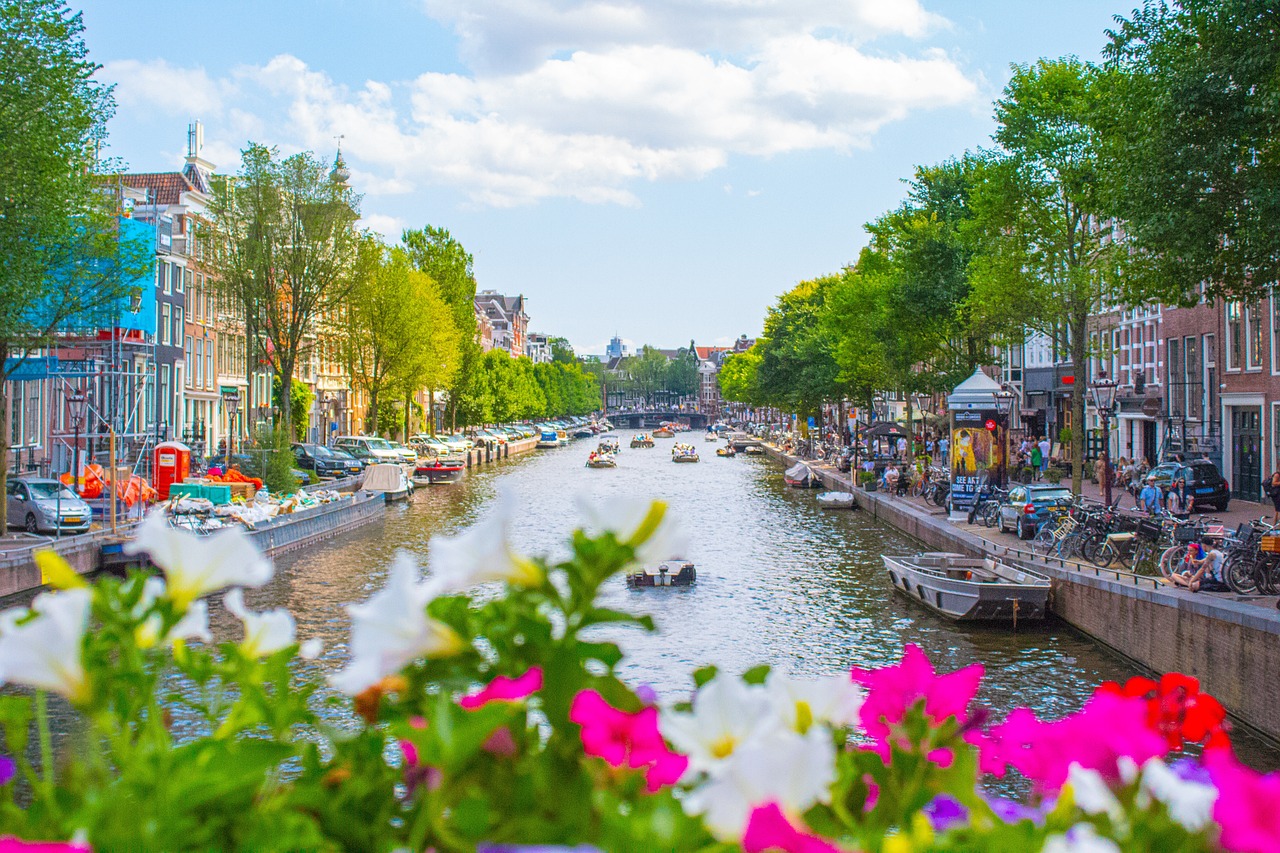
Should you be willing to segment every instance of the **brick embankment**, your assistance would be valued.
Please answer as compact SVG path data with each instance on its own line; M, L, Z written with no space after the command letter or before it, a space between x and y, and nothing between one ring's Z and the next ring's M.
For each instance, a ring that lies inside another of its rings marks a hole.
M1023 564L1050 577L1053 583L1049 609L1058 617L1145 668L1160 673L1179 671L1198 677L1206 690L1220 699L1238 719L1270 739L1280 741L1280 702L1276 702L1276 685L1280 683L1280 615L1272 598L1189 592L1167 586L1152 578L1058 559L1047 561L1031 552L1027 543L986 528L949 522L942 511L913 500L853 488L850 477L820 464L813 467L828 487L854 493L860 509L922 542L928 549L963 552ZM766 444L767 454L789 467L797 460Z

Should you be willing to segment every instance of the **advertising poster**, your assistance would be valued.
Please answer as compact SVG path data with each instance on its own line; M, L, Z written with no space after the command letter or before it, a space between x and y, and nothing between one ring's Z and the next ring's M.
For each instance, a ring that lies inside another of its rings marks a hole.
M988 430L985 424L996 417L995 411L972 409L952 412L950 460L951 468L950 498L953 511L967 510L972 507L982 483L986 481L989 472L998 470L1000 450L996 438L1000 432Z

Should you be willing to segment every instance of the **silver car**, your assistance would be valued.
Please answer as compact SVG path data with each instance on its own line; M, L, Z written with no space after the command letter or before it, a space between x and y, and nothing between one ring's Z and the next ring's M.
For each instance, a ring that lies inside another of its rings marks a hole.
M20 525L29 533L57 532L60 527L63 533L83 533L89 530L92 517L91 507L68 488L54 479L36 478L8 480L6 492L9 525Z

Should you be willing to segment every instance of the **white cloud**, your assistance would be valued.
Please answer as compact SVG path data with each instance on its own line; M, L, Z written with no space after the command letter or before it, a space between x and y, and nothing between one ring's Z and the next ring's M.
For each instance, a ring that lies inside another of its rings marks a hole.
M945 53L925 46L912 55L876 53L869 44L878 36L920 38L946 24L912 0L644 0L497 0L483 4L454 0L423 0L425 10L456 28L474 74L425 73L414 79L345 86L291 54L276 56L261 66L238 66L224 79L210 79L203 69L179 69L162 60L111 63L122 104L184 113L207 112L219 118L205 125L210 148L223 168L233 168L236 153L248 138L290 150L332 151L339 133L357 191L373 196L409 193L440 185L456 187L476 205L508 207L559 197L594 203L637 205L636 185L647 182L697 180L724 166L731 157L759 157L824 149L845 151L869 145L877 129L916 110L968 104L980 95L975 81Z
M390 242L394 243L398 242L405 227L405 223L403 219L397 217L379 214L366 214L361 217L360 225L382 235Z

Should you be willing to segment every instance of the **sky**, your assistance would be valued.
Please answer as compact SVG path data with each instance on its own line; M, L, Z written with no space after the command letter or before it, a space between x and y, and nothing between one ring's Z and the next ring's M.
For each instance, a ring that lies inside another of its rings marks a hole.
M855 261L867 238L862 225L899 204L913 170L990 144L993 104L1007 81L1011 64L1067 55L1098 59L1114 15L1128 13L1135 2L1035 0L252 0L84 0L85 38L102 80L115 84L116 108L106 153L136 172L181 168L190 121L204 123L204 158L230 174L249 141L332 159L339 143L362 201L363 225L397 243L403 228L444 227L474 256L478 288L526 296L531 330L567 337L580 353L600 353L615 333L632 346L723 345L760 332L768 305L800 281L833 274Z

